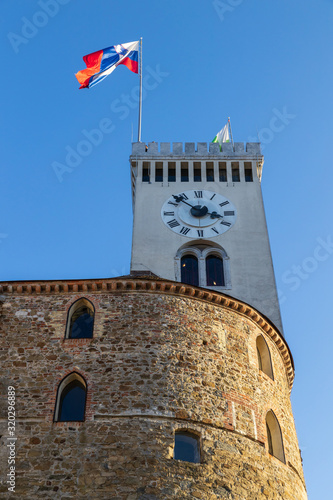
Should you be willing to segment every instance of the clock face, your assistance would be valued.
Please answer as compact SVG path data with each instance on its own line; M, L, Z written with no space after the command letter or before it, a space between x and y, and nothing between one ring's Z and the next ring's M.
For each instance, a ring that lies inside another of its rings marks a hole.
M173 194L162 206L161 215L164 224L177 234L191 238L211 238L222 234L232 227L236 220L236 211L235 207L228 199L221 195L212 191L202 190L191 190L180 193Z

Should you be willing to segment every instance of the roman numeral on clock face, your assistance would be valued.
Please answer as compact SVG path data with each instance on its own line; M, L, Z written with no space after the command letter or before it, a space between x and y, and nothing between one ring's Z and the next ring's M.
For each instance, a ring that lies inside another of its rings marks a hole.
M221 224L229 227L231 226L231 223L230 222L222 221L221 220Z
M203 237L204 233L204 231L202 230L197 230L197 231L199 237Z
M212 230L213 231L217 234L219 234L218 230L214 227L211 228Z
M226 205L229 204L229 201L226 201L219 204L220 207L221 205L221 207Z
M164 216L174 216L175 215L174 212L170 212L164 211Z
M192 229L183 226L180 231L180 235L181 234L187 235L190 231Z
M203 196L203 192L201 191L194 191L195 197L198 198L202 198Z
M184 194L186 193L180 193L180 194L179 197L180 195L183 199L187 200L189 198Z
M167 201L169 202L167 203L177 207L179 205L176 203L171 201Z
M235 214L235 212L233 211L224 211L224 216L234 216Z
M209 199L212 200L216 195L216 193L214 193L212 197Z
M176 227L180 225L176 219L172 219L172 220L167 222L167 224L168 224L170 228Z

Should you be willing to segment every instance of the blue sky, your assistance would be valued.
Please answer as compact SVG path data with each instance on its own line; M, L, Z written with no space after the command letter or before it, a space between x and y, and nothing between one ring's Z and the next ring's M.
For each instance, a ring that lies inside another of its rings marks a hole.
M211 141L230 115L235 141L261 140L265 157L262 185L276 277L279 290L285 334L295 359L296 375L292 401L310 500L330 500L333 438L330 423L333 381L331 355L333 345L331 328L333 251L331 146L332 140L332 82L333 1L284 0L166 1L117 2L113 1L33 0L3 0L1 8L2 109L0 127L2 146L0 197L0 280L9 280L107 277L129 273L132 219L129 167L132 134L137 135L137 76L122 66L103 82L90 90L79 90L74 74L84 68L82 55L116 44L143 38L144 74L152 73L156 86L146 91L143 107L142 141ZM72 171L64 173L60 181L53 169L54 162L65 163L68 152L75 150L92 130L100 127L106 120L111 130L72 164Z

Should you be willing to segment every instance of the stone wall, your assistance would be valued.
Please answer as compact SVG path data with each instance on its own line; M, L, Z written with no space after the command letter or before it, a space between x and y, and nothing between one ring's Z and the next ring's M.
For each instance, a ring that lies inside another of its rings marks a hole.
M83 282L78 282L75 289L67 284L2 286L4 301L1 308L1 400L5 401L8 384L16 388L16 498L103 499L146 500L163 499L262 499L304 500L306 496L300 456L290 402L292 361L283 337L255 311L222 295L179 284L138 279L112 280L85 285L85 291L78 291ZM62 379L73 370L83 376L87 383L86 422L53 422L57 388ZM94 338L90 339L64 339L68 309L80 297L87 297L95 306ZM202 458L200 465L173 460L174 432L180 429L188 429L200 435ZM282 430L286 464L268 453L265 421L266 411L274 410ZM2 430L0 498L11 498L6 485L7 450L6 405L2 405L0 419ZM259 334L264 336L271 352L274 380L259 370L255 341Z

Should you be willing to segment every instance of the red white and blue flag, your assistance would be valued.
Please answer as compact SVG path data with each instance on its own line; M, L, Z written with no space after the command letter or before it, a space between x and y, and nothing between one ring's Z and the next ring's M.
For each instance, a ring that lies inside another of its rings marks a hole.
M80 88L90 88L100 82L115 70L117 66L121 64L127 66L133 73L138 73L138 63L139 41L126 43L113 46L87 55L82 58L88 68L78 72L75 76L81 85Z

